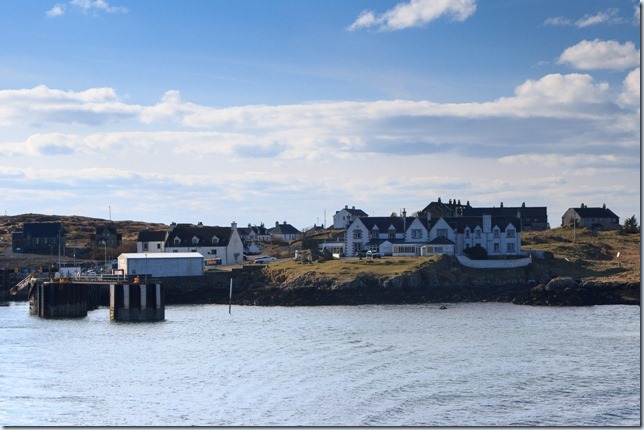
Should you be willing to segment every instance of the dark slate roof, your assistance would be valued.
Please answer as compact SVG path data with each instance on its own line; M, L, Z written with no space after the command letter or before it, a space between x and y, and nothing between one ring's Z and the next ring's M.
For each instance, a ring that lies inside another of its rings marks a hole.
M520 212L522 218L528 217L533 218L547 218L547 207L524 207L468 207L463 209L463 216L476 216L489 215L505 217L517 217Z
M352 215L358 217L366 217L369 215L360 209L350 208L352 209L347 208L343 209L345 210L351 214Z
M55 237L59 234L64 235L66 231L65 230L60 222L47 222L45 223L25 223L23 226L23 233L25 237Z
M227 246L229 242L232 232L232 227L204 226L197 226L189 224L178 224L169 233L166 242L166 246L171 247L210 246ZM194 237L198 237L198 242L195 244L191 242ZM218 242L214 244L212 240L216 235ZM179 244L175 244L175 237L180 239Z
M285 235L290 234L288 235L297 234L301 234L301 232L291 225L290 224L282 223L283 224L278 224L273 228L269 229L270 234Z
M608 208L598 207L586 207L582 208L572 208L580 217L585 218L618 218L618 216Z
M163 230L159 231L146 230L139 231L137 239L138 242L164 242L166 238L167 232Z
M473 231L477 226L481 228L483 227L483 220L481 216L464 216L462 217L445 217L444 219L452 228L456 228L458 232L463 232L468 227ZM521 220L517 217L507 217L491 216L491 225L493 229L496 225L503 231L511 224L514 226L517 232L521 232Z
M104 224L106 225L96 226L95 231L97 235L103 234L106 229L109 234L111 234L116 235L117 233L116 226L113 224Z
M442 236L438 236L429 242L429 244L436 245L454 245L454 242L453 242L447 238Z
M403 233L404 231L404 227L409 228L410 224L417 218L413 217L406 217L406 224L405 226L403 217L368 217L364 218L360 218L360 220L365 226L369 230L373 230L374 226L381 232L385 232L389 230L390 226L394 226L396 232Z

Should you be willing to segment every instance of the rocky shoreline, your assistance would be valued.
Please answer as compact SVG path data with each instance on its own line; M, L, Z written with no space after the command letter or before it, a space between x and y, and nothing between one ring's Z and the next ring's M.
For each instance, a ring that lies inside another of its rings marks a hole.
M422 265L419 269L394 276L379 277L371 274L362 274L340 282L312 270L296 277L287 270L273 270L269 267L238 271L232 274L215 274L207 276L198 282L177 279L165 281L166 304L189 303L228 303L229 279L234 278L233 304L261 306L296 306L439 303L472 302L507 302L524 305L575 306L609 305L613 304L640 305L640 283L606 282L576 279L551 273L545 266L535 263L525 268L497 270L468 269L460 265L455 258L446 257L437 263Z

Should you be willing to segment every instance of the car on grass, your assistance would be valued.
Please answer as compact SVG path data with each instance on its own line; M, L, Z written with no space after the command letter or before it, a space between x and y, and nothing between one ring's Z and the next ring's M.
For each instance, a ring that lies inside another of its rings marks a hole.
M255 264L256 263L266 263L274 261L278 260L277 259L277 258L270 256L261 256L254 259Z

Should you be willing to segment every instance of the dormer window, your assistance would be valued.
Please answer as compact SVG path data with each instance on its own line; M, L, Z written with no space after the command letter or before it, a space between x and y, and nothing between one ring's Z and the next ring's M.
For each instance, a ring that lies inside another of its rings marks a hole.
M481 229L477 227L474 232L474 237L477 238L481 238Z
M498 227L495 227L493 230L493 237L495 238L499 238L500 236L500 231Z
M219 243L219 238L217 236L213 236L212 240L212 244L215 245Z
M467 227L464 232L465 238L470 238L470 234L471 232L469 228L470 227Z
M174 244L178 246L180 244L181 240L178 236L174 238Z
M195 245L199 243L199 238L195 236L191 239L193 240L191 241L193 245Z

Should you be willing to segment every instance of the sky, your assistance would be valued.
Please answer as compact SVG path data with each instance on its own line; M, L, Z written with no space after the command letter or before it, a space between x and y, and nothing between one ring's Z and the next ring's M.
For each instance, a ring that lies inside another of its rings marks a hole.
M634 215L640 221L641 194L640 89L640 2L632 0L184 0L3 0L0 4L0 180L0 216L33 213L158 222L254 225L286 222L300 229L332 222L333 214L347 205L364 210L369 216L386 216L406 210L409 216L437 199L469 201L472 206L546 206L551 227L558 227L567 208L607 206L623 220Z

